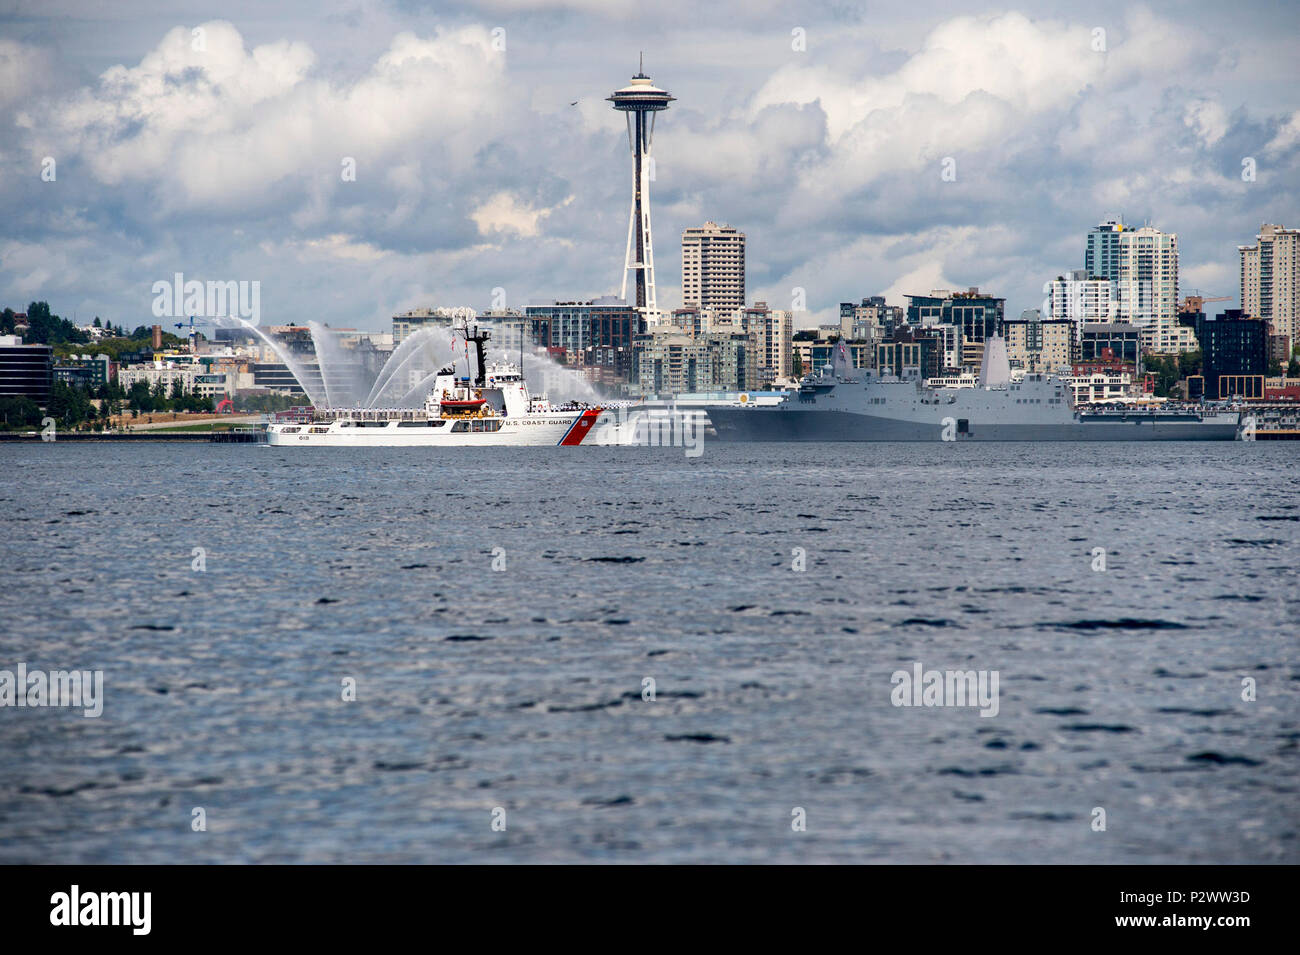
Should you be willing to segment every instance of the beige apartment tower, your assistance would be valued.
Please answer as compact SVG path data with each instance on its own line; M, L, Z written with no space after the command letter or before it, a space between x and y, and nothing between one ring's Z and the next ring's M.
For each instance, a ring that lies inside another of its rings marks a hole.
M1032 374L1038 373L1053 374L1070 367L1075 353L1075 324L1071 319L1036 320L1009 320L1005 322L1003 328L1008 358L1012 365Z
M1287 337L1292 349L1300 343L1300 320L1297 316L1300 306L1300 231L1273 224L1263 224L1255 246L1240 246L1240 292L1241 308L1247 315L1265 320L1272 325L1272 334Z
M686 229L682 235L682 284L683 306L707 309L732 309L743 308L745 304L745 234L731 227L708 221L702 227Z

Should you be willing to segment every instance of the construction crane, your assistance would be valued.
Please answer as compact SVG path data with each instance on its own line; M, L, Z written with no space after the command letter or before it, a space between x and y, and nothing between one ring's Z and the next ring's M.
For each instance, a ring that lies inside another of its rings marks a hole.
M197 326L203 326L214 325L215 323L204 321L198 321L197 323L192 315L186 323L175 323L175 327L179 329L188 328L189 345L191 354L197 356L196 338L197 334L196 329Z
M1203 311L1203 306L1207 303L1230 301L1235 300L1230 296L1207 297L1196 294L1185 296L1182 309L1185 312L1199 312Z

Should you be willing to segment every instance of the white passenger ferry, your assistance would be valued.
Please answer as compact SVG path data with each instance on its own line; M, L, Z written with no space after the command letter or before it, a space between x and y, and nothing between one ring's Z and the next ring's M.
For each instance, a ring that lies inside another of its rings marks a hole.
M274 446L388 447L393 446L501 446L580 445L590 435L603 409L577 402L551 404L544 395L531 396L520 370L507 363L486 367L484 351L490 333L467 327L457 330L475 346L478 367L473 381L468 375L457 377L454 365L440 370L422 408L384 409L373 408L315 409L303 420L272 423L267 429L267 444Z

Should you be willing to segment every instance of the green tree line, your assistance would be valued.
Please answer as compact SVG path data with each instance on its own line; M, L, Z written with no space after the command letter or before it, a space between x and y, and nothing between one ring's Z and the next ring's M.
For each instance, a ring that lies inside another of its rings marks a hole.
M39 344L88 343L91 335L78 329L69 321L51 313L48 302L31 302L26 309L28 328L23 334L24 342L30 344ZM0 314L0 334L15 334L18 315L10 308L5 308Z
M28 397L0 397L0 430L28 430L39 427L44 417L54 418L57 427L68 429L84 425L93 426L127 409L134 418L142 414L165 412L207 413L213 410L213 400L185 390L177 379L168 390L159 382L152 387L144 382L136 382L128 392L116 380L92 391L57 380L52 387L50 400L44 410ZM98 407L92 399L99 399Z
M79 329L70 321L52 313L48 302L38 301L29 304L26 311L28 327L22 334L25 344L46 344L52 346L56 357L65 357L71 354L87 352L90 345L95 354L106 354L115 361L121 353L141 350L148 347L152 336L152 326L140 325L128 334L123 326L103 321L96 315L91 325L105 329L106 335L97 342L92 341L91 335ZM17 313L10 307L0 311L0 334L17 334ZM163 331L162 341L164 348L176 348L186 344L186 338Z
M179 379L174 379L169 391L160 380L151 387L147 382L136 382L126 391L125 396L133 415L140 413L165 412L184 412L195 413L210 412L214 409L212 399L184 390Z

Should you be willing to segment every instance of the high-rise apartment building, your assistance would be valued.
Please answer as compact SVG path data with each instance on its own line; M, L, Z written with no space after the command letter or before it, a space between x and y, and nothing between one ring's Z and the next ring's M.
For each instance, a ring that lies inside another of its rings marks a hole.
M1116 363L1136 366L1141 346L1141 331L1134 325L1126 323L1088 323L1083 329L1080 342L1080 361L1088 363L1102 362L1108 359Z
M1142 342L1144 350L1164 354L1173 354L1197 349L1198 345L1193 331L1178 323L1178 247L1176 234L1163 232L1151 226L1130 227L1117 220L1111 220L1099 225L1088 234L1085 255L1085 269L1090 276L1106 279L1113 283L1115 300L1114 321L1137 324L1142 332Z
M708 221L702 227L685 229L682 235L682 284L683 306L710 309L728 309L743 308L745 304L745 234L731 227Z
M894 340L877 344L874 364L878 374L901 376L915 374L927 379L939 376L942 360L939 351L941 343L939 337L931 334L929 329L907 329L895 333Z
M757 352L751 336L743 333L710 332L697 336L690 336L671 326L652 327L635 339L631 391L637 395L666 397L686 393L720 391L746 391L759 386Z
M1084 271L1091 275L1113 280L1118 274L1120 255L1120 236L1126 228L1121 221L1110 220L1099 225L1088 234L1085 255Z
M933 290L929 296L908 295L907 324L913 327L924 327L942 324L952 324L959 328L965 343L981 344L988 338L999 333L1004 320L1005 300L982 293L973 286L966 291Z
M1254 246L1240 246L1240 292L1241 310L1248 316L1262 319L1271 325L1272 334L1287 337L1293 349L1300 341L1300 230L1286 229L1279 225L1263 224Z
M524 311L530 327L530 339L536 346L563 350L566 362L572 366L605 368L614 378L626 380L632 372L632 348L635 337L645 330L645 322L638 310L617 297L605 296L586 301L551 302L529 304Z
M1081 338L1083 324L1110 322L1114 320L1117 308L1114 286L1109 279L1093 275L1086 269L1080 269L1057 277L1049 283L1047 300L1048 314L1042 317L1054 320L1066 320L1072 323L1076 342Z
M1243 316L1243 310L1227 310L1215 319L1202 322L1200 333L1203 361L1204 395L1211 399L1224 399L1237 395L1248 398L1263 398L1264 378L1267 371L1267 324L1260 319Z
M751 307L732 309L702 309L694 306L677 309L672 312L671 327L688 336L703 339L713 336L747 335L751 341L757 361L757 379L748 387L756 387L792 377L793 371L793 317L791 311L770 309L765 302L756 302Z
M886 305L884 296L863 297L860 304L851 302L840 303L840 336L855 341L866 341L874 343L887 339L904 324L905 314L902 307Z
M392 333L394 346L400 345L404 340L420 330L431 327L450 329L458 322L464 320L474 321L478 314L470 307L441 307L433 308L423 307L397 314L392 317Z
M0 397L26 397L43 406L49 401L53 383L53 348L45 344L23 344L21 337L17 335L0 335Z
M756 302L753 306L744 310L744 327L754 340L757 352L759 383L763 385L791 378L793 373L793 318L790 311L769 309L765 302Z
M1004 321L1003 331L1008 357L1013 367L1021 368L1027 373L1055 373L1063 368L1068 369L1077 352L1073 323L1064 319L1032 320L1021 319Z

